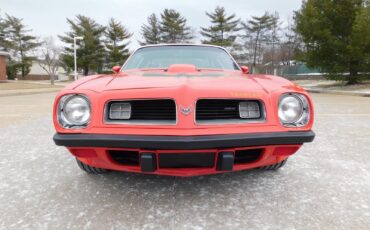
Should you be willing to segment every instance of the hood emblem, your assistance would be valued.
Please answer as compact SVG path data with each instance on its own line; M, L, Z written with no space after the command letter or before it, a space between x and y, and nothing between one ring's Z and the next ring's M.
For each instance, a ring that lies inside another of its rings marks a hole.
M190 106L186 108L180 105L180 112L186 116L190 114L192 110L192 106Z

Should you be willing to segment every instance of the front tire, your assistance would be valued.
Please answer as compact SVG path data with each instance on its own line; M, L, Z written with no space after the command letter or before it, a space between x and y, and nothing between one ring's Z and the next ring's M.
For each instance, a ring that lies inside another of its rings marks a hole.
M278 163L271 165L264 166L259 168L261 170L277 170L284 166L286 163L288 159L286 159Z
M77 163L80 169L86 172L86 173L93 174L101 174L109 172L108 170L100 168L93 167L86 164L82 162L76 158Z

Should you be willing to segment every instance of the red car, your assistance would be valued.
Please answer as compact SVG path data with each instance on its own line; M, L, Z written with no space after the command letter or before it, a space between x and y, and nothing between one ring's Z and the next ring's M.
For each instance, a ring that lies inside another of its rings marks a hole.
M133 53L122 67L113 67L115 74L90 76L74 82L59 93L55 100L53 121L57 132L53 139L57 145L66 147L76 158L81 169L89 173L102 173L112 170L141 173L180 176L190 176L219 173L257 168L270 169L277 169L283 166L289 157L297 151L303 143L313 141L315 135L311 130L314 120L312 103L310 97L304 89L281 77L264 75L249 74L246 66L239 67L233 58L224 48L205 45L179 45L157 45L141 47Z

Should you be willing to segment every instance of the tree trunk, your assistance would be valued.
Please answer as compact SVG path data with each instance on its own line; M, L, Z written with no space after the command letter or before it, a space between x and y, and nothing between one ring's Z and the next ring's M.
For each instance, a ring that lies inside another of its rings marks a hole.
M26 74L24 73L26 72L25 67L25 62L23 57L21 57L21 72L22 80L23 80Z
M254 52L253 61L253 67L257 66L256 65L257 48L259 39L259 31L257 31L255 42Z
M84 70L84 76L87 76L89 72L89 68L85 67Z
M224 37L224 32L225 31L221 30L221 44L223 47L224 43L223 45ZM222 24L221 23L221 25L222 25Z
M22 80L24 79L25 75L25 64L24 55L22 47L23 47L22 44L22 40L19 40L20 55L21 57L21 70Z
M25 75L25 67L23 62L21 66L21 71L22 79L24 79Z
M358 74L357 62L353 61L350 62L349 71L349 75L347 80L347 85L352 85L357 84L359 83Z
M55 78L55 74L51 74L50 77L51 85L54 85Z

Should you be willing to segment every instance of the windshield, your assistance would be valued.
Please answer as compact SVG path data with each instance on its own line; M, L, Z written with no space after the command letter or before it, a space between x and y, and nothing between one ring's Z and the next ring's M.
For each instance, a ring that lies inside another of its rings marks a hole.
M131 56L123 67L123 70L146 68L167 68L173 64L190 64L195 66L200 69L205 68L216 69L239 70L238 66L227 52L220 48L208 46L180 46L161 46L145 47L138 50Z

